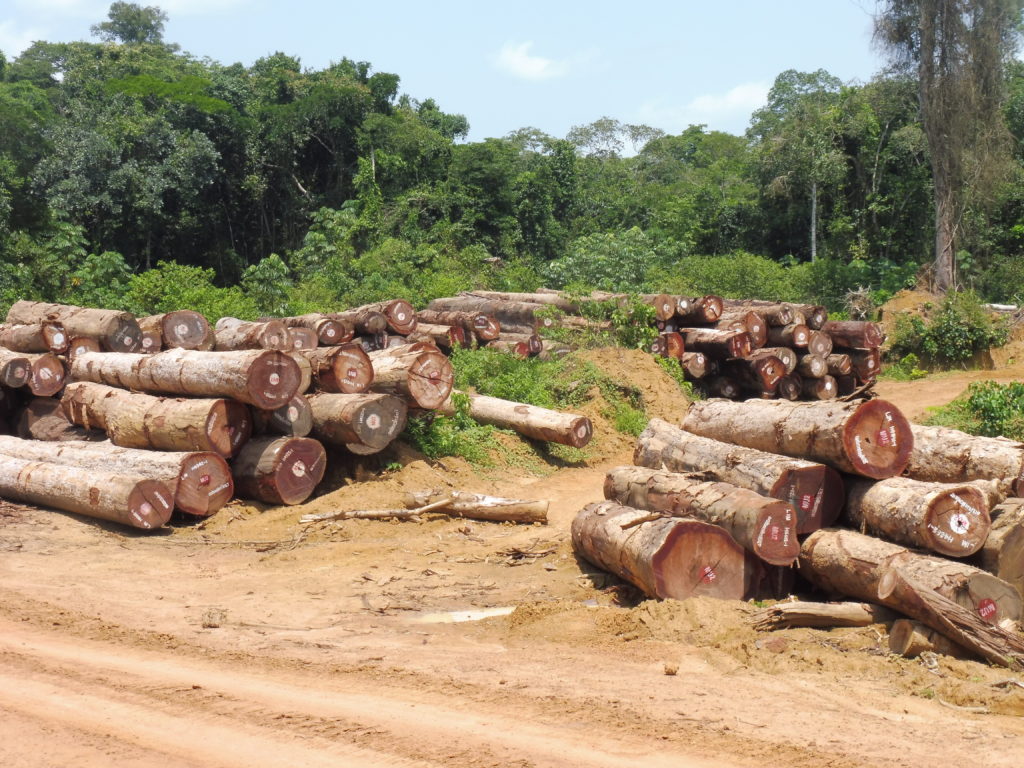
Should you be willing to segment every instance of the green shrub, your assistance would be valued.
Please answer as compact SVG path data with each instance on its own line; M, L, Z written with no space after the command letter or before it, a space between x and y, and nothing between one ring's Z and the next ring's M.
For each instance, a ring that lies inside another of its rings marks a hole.
M638 296L632 296L625 302L617 300L599 301L584 301L579 303L580 315L595 322L595 328L564 327L557 321L566 314L555 306L545 307L537 312L539 319L550 318L555 321L553 327L540 329L541 335L552 340L564 342L578 348L591 348L614 345L637 349L646 349L658 334L655 324L655 311L652 306L640 300ZM581 289L577 292L567 291L571 301L576 292L582 296L589 293L589 289ZM610 324L610 330L601 330L597 324Z
M156 268L131 276L124 302L126 309L140 315L149 315L181 309L191 309L199 312L212 322L226 316L249 320L255 319L260 313L254 301L236 286L226 288L213 285L214 270L161 261Z
M901 315L897 317L891 351L893 355L901 356L912 353L941 365L962 364L979 351L1004 344L1008 340L1009 328L1003 320L992 320L983 308L976 294L971 291L948 293L938 308L926 317Z
M566 255L549 263L545 271L545 277L555 288L577 284L608 291L640 292L653 289L651 277L658 274L658 267L667 266L669 253L636 226L624 232L590 234L576 239L570 245Z
M1001 436L1017 440L1024 440L1024 382L1012 382L1004 385L991 381L973 382L965 395L933 413L926 422L931 425L952 427L973 434L994 437Z
M928 371L918 367L920 360L916 354L912 353L908 353L897 362L885 366L880 377L898 381L909 381L923 378L928 375Z
M410 418L407 424L404 435L409 442L431 459L447 456L457 456L476 464L492 465L491 454L494 433L498 430L491 426L479 424L469 416L469 398L465 395L457 392L452 399L455 410L454 416L427 414Z

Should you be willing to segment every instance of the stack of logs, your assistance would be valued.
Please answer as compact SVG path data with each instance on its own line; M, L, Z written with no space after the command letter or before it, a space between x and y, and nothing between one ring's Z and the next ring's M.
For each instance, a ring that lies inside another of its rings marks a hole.
M877 324L861 321L829 322L824 307L757 300L727 300L715 295L692 297L649 294L638 297L653 308L659 334L650 347L653 354L677 361L686 376L709 395L734 399L751 396L792 400L825 400L847 395L874 382L880 370L879 348L884 338ZM555 327L609 331L612 324L580 316L586 302L628 302L629 296L596 292L582 299L543 288L534 293L478 291L432 301L421 317L433 322L459 324L466 328L497 328L499 332L486 336L476 335L481 344L522 356L555 356L569 351L567 345L542 338L545 330Z
M1024 443L973 436L954 430L910 424L895 406L882 400L803 402L717 399L693 403L678 427L655 418L638 439L633 466L614 468L605 478L605 502L586 505L572 523L573 546L582 557L636 585L649 597L682 598L698 595L735 599L781 597L794 591L797 574L820 591L891 609L858 608L866 625L888 614L890 623L902 614L910 619L893 633L895 651L948 650L951 642L961 651L1012 666L1024 665L1024 641L1015 630L1021 618L1024 584ZM798 603L785 621L813 612L807 626L826 625L833 607L815 613Z
M0 332L0 421L13 435L0 437L0 497L67 510L150 530L166 523L174 509L191 516L211 516L235 495L272 504L299 504L309 497L324 476L327 460L325 444L343 447L348 454L365 455L382 451L403 431L409 411L452 413L453 366L406 301L385 302L337 313L246 322L224 317L212 327L198 312L183 310L143 319L118 311L21 301L14 303ZM529 437L581 446L591 439L591 424L587 418L487 397L470 396L470 415L479 421L518 430Z

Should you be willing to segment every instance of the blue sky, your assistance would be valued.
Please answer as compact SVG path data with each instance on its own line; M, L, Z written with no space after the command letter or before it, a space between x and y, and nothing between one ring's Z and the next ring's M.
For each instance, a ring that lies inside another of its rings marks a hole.
M845 81L868 81L882 66L870 40L873 0L683 0L672 2L538 2L527 0L502 5L451 0L368 2L296 0L143 0L142 5L158 5L170 15L164 38L196 56L247 64L277 50L299 57L306 68L321 68L344 57L372 63L374 70L393 72L402 77L401 91L419 99L434 98L445 111L462 113L470 120L472 141L502 135L529 125L560 138L573 126L607 116L631 123L644 123L675 134L694 123L741 134L778 73L791 68L807 71L823 68ZM105 19L109 2L86 0L4 0L0 5L0 48L10 60L33 40L90 40L89 26Z

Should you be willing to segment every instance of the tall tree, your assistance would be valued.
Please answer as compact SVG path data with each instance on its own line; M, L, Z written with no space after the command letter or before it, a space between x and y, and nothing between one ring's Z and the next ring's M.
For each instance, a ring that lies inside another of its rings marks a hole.
M116 42L125 44L142 43L162 44L164 26L168 18L166 13L156 6L143 7L135 3L123 2L113 2L109 8L107 21L93 25L90 30L93 35L106 42Z
M956 286L956 246L960 236L964 214L971 202L983 203L1009 164L1002 161L1007 157L1007 135L1001 107L1004 95L1003 66L1018 46L1023 0L883 0L875 20L875 40L887 53L896 69L917 74L921 118L930 151L935 203L935 245L934 280L937 290L945 291Z

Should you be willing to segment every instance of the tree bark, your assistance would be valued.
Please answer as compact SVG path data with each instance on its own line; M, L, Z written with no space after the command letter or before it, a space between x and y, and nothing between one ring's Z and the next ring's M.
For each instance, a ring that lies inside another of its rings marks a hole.
M20 412L16 421L15 432L18 436L26 440L59 441L106 441L106 435L103 431L84 428L74 424L67 418L59 400L48 397L38 397L29 401Z
M314 382L319 391L354 394L366 391L374 381L374 369L370 358L358 344L348 343L339 346L318 348L313 350L303 350L299 352L311 364Z
M992 525L988 536L974 562L978 565L1014 586L1020 594L1024 596L1024 499L1012 498L1006 500L991 510Z
M758 630L770 630L787 629L795 627L820 628L847 627L865 627L877 624L891 624L897 620L897 614L887 608L873 603L853 602L823 603L798 600L800 601L785 602L770 606L753 615L752 620L753 627Z
M381 311L364 308L348 310L337 313L332 313L327 317L338 321L352 328L354 334L373 335L386 333L388 326L388 319Z
M120 447L108 442L47 442L0 436L0 454L12 455L26 460L44 462L152 479L162 482L172 492L175 507L184 513L205 517L213 514L231 499L235 489L231 472L224 458L214 452L168 452Z
M263 436L249 441L232 463L232 467L238 496L271 504L286 505L300 504L310 497L323 477L326 466L326 453L322 445L314 439L298 437L273 437Z
M270 433L292 437L305 437L310 434L313 425L312 412L306 397L302 394L296 394L287 404L272 411L253 409L254 432L258 434Z
M517 302L478 298L470 296L455 297L435 299L429 303L427 309L444 312L450 312L454 311L488 315L496 318L500 324L528 325L535 328L541 323L535 312L545 309L547 305L521 302Z
M805 324L794 323L781 327L768 326L766 344L776 346L783 346L792 348L803 349L808 346L810 331Z
M233 351L259 349L287 351L292 349L287 328L282 322L275 320L264 322L248 322L229 317L225 317L218 320L215 326L215 350L220 351Z
M7 323L24 324L48 322L59 322L69 336L84 336L92 338L101 343L106 350L117 352L133 352L139 348L141 341L141 331L137 322L130 313L111 310L84 308L74 306L21 300L12 305L7 316Z
M995 480L1003 496L1024 496L1024 444L1006 439L976 436L953 429L912 424L914 442L907 468L907 475L918 480L944 482L966 482L980 479Z
M542 349L537 358L541 360L551 360L560 358L570 353L572 349L569 345L564 343L546 339L542 339Z
M460 491L436 491L411 492L406 495L404 501L406 508L417 508L446 499L447 503L437 509L452 515L474 519L501 522L534 523L547 524L549 503L547 500L531 501L503 498Z
M435 324L458 326L462 328L481 342L491 341L498 338L502 330L501 323L493 316L481 313L457 311L421 310L417 315L420 322ZM531 323L529 327L532 331L536 327Z
M322 393L309 396L308 400L312 411L313 423L312 436L324 442L343 445L356 453L365 454L378 452L388 446L404 429L407 416L407 407L404 401L391 395L365 393L361 394Z
M796 510L796 533L804 534L832 524L838 517L845 500L843 481L836 471L825 465L742 447L692 434L655 417L638 437L633 459L635 464L652 469L660 469L680 473L704 473L708 478L727 483L787 502Z
M301 373L296 363L285 353L269 350L252 350L220 352L173 349L149 356L111 353L89 353L77 356L71 366L72 377L77 381L90 381L142 392L207 397L229 397L265 410L273 410L288 402L296 393L301 380Z
M411 341L431 341L441 348L450 350L456 347L467 347L467 331L460 325L441 325L418 322L416 330L409 337ZM538 347L541 343L538 336ZM538 354L542 350L538 349Z
M922 653L928 652L960 658L968 657L968 652L962 647L935 630L919 622L907 619L898 619L892 623L889 633L889 646L890 652L909 658L919 657Z
M715 323L722 316L724 309L724 303L721 297L714 295L708 295L692 299L687 310L683 309L681 302L677 299L676 308L676 318L685 323L689 322L701 324L706 323Z
M369 356L373 367L374 377L372 389L401 397L417 407L429 410L439 408L451 394L454 377L451 363L435 345L418 343L402 347L372 352Z
M312 313L298 316L279 318L289 328L305 328L313 331L317 336L319 344L326 346L332 346L342 344L351 341L355 333L353 325L344 321L321 314Z
M576 414L551 410L522 403L481 395L469 394L469 414L475 421L515 431L529 438L581 448L589 443L593 435L593 427L588 417ZM446 415L454 415L455 408L450 398L437 410Z
M752 311L760 315L769 327L783 327L793 323L793 309L785 303L778 303L750 300L723 299L725 311Z
M417 321L417 315L411 304L404 300L399 299L370 304L355 308L356 312L376 311L384 315L388 326L394 333L401 335L407 335L416 329Z
M690 351L699 351L713 357L722 358L744 358L749 356L753 349L750 337L746 332L703 328L682 328L678 331L683 335L686 349Z
M481 299L551 305L568 314L576 315L580 314L580 307L582 302L577 303L568 299L561 293L556 291L550 292L534 292L530 293L475 290L470 294Z
M25 354L20 354L5 348L0 348L0 383L7 387L16 388L30 384L33 372L33 364Z
M56 356L50 353L42 353L36 354L28 353L24 355L31 367L30 375L28 379L28 386L33 395L46 397L54 395L63 388L66 380L66 372L63 362Z
M683 428L696 434L769 452L827 463L843 471L880 479L900 474L906 466L913 443L909 422L895 406L883 400L877 399L858 403L833 401L821 402L753 401L738 403L718 400L700 401L692 403L682 423Z
M169 520L173 507L171 492L164 484L156 480L64 465L33 461L0 455L0 496L7 499L71 512L147 530L161 527Z
M605 498L630 507L666 513L672 516L697 519L722 527L745 549L769 564L783 566L794 564L799 552L796 530L796 512L789 503L723 482L705 482L690 475L668 472L633 466L613 468L606 476L604 487Z
M865 321L829 321L822 326L821 330L830 335L836 345L856 349L878 349L884 340L884 335L880 327L877 323Z
M0 346L16 352L64 354L68 348L69 336L59 322L46 321L26 324L12 325L7 324L0 326Z
M251 436L252 418L246 405L227 399L177 399L156 397L89 382L73 382L66 387L61 403L69 420L88 429L97 428L105 430L113 443L121 447L175 451L211 451L225 457L232 457Z
M759 572L757 560L749 556L722 528L695 520L662 517L606 501L587 505L574 518L571 529L574 550L591 563L633 584L650 597L682 599L698 596L743 600L756 584Z
M199 350L213 350L215 336L208 321L202 314L191 310L177 310L167 313L139 318L139 325L144 330L156 331L161 335L163 348L177 348Z

